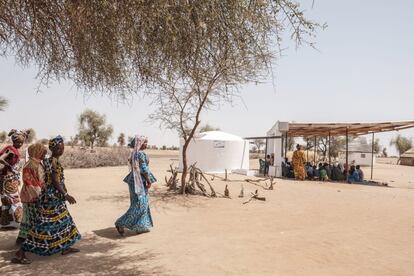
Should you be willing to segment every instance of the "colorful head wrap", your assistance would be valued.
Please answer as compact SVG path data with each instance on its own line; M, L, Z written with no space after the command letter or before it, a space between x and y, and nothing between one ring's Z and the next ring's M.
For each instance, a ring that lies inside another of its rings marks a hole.
M59 135L57 136L56 137L49 140L49 149L53 151L58 145L64 142L63 137Z
M8 136L12 138L11 139L13 143L17 142L21 142L23 143L27 138L30 132L30 130L19 131L15 129L13 129L9 132Z
M141 146L149 139L145 136L142 136L136 135L134 140L133 141L133 145L134 149L131 156L131 160L132 170L134 178L134 184L135 192L137 195L141 195L145 193L145 191L142 180L141 175L139 161L137 160L137 156L138 152L141 148ZM131 146L132 144L132 140L129 145Z

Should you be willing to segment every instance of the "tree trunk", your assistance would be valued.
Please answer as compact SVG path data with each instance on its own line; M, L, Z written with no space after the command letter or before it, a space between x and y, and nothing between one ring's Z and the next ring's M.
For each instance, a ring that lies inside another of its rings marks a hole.
M184 194L185 194L186 182L186 178L188 170L187 157L186 155L188 146L191 139L190 137L187 137L187 140L185 140L182 151L182 155L183 169L181 179L181 193Z

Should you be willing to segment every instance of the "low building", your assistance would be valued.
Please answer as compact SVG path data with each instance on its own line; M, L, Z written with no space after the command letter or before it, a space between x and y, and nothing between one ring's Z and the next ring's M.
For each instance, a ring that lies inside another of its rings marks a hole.
M400 160L400 165L413 166L414 166L414 148L411 149L407 151L403 154L401 155Z

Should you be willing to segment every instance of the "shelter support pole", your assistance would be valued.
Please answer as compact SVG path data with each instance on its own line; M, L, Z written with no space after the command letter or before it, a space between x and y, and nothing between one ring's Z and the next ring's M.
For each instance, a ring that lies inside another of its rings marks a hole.
M348 176L349 171L348 164L349 160L348 159L349 155L348 157L348 153L349 147L348 149L349 139L348 128L346 128L346 160L345 164L346 176Z
M317 138L315 135L314 140L314 165L316 165L316 148Z
M267 155L268 145L268 138L266 138L265 141L265 159Z
M374 161L374 157L375 143L374 145L375 139L375 134L373 131L372 136L372 150L371 154L372 152L371 159L371 180L373 180L373 175Z
M331 165L331 134L329 131L328 142L328 146L329 148L328 153L329 165Z
M309 162L309 139L308 137L306 141L307 143L306 147L307 149L307 162Z
M284 155L285 159L287 158L288 144L288 132L286 132L285 137L285 157Z

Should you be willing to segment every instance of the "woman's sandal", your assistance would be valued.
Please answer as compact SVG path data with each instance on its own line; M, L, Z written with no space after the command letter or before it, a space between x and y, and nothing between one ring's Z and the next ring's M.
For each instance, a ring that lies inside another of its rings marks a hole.
M121 236L124 236L125 231L124 231L123 227L119 226L116 225L116 228L118 232Z
M11 261L12 263L17 264L22 264L26 265L27 264L31 264L31 260L27 259L29 258L21 257L23 258L14 257Z
M69 248L65 250L60 254L64 255L73 254L71 253L76 253L80 252L80 250L75 248Z

